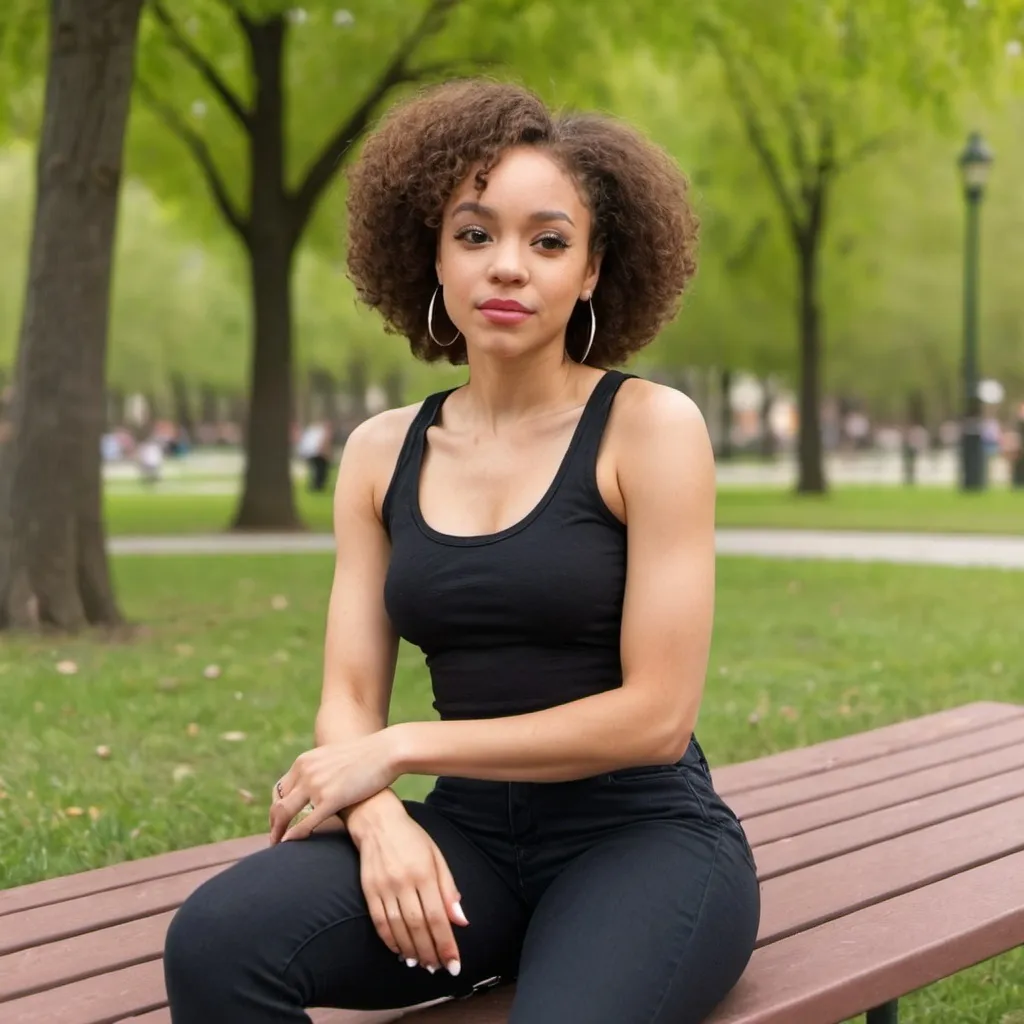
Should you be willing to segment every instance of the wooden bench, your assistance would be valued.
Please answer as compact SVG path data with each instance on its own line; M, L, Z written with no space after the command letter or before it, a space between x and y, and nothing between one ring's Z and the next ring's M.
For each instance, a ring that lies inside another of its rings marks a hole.
M832 1024L866 1011L871 1024L895 1023L898 997L1024 943L1024 706L979 703L718 770L715 785L742 817L755 850L764 897L758 949L742 981L712 1018L713 1024ZM0 1019L6 1024L98 1024L126 1020L158 1024L169 1022L160 961L164 935L175 908L200 883L267 841L259 835L126 863L0 892ZM506 986L484 995L408 1013L409 1024L504 1024L512 994ZM396 1015L321 1009L311 1014L319 1024L364 1024L392 1019Z

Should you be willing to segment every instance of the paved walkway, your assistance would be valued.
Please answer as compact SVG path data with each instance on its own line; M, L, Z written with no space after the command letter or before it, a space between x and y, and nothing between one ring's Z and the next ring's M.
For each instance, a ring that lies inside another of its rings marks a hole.
M724 555L748 555L777 558L800 558L985 567L1024 570L1024 537L980 535L959 535L807 530L751 530L721 529L717 537L717 551ZM324 532L303 534L232 534L165 537L119 537L111 540L110 549L117 554L264 554L321 552L333 550L333 538Z

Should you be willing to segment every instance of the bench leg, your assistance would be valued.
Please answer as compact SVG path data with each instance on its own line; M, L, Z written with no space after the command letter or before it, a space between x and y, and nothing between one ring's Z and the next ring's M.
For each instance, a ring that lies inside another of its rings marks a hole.
M866 1024L898 1024L898 1001L894 1000L868 1011L866 1017Z

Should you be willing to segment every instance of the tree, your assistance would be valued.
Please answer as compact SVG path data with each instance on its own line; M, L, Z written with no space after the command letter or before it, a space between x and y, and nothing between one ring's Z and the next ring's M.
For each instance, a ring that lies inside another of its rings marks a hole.
M315 18L336 28L349 25L353 17L346 11L328 11L325 3L286 11L283 3L225 0L213 11L208 3L194 6L190 18L203 27L212 44L203 49L185 17L176 16L162 0L150 0L150 35L174 52L220 107L218 126L225 118L242 138L242 152L229 140L226 158L216 156L212 141L167 93L172 75L143 75L139 93L146 105L190 153L207 184L219 214L241 243L248 263L253 332L245 478L241 502L234 519L235 528L288 529L299 525L289 473L294 384L293 301L292 283L296 254L323 196L376 113L393 90L465 67L456 54L442 52L437 60L426 61L420 51L446 28L460 0L429 0L409 27L407 5L379 5L384 14L369 15L370 53L339 49L326 56L323 46L308 58L319 68L348 61L356 70L343 103L348 112L325 134L300 173L296 174L294 101L315 89L308 68L301 68L288 42L297 28ZM243 199L222 168L222 162L240 166L247 185ZM244 47L245 70L241 72L232 34ZM382 44L400 23L407 26L393 42ZM328 74L314 94L318 103L324 103L323 85ZM378 57L376 69L367 74L373 57Z
M88 624L116 625L121 619L108 571L101 506L100 440L104 418L104 383L112 252L121 179L122 152L132 81L141 0L52 0L45 104L37 167L37 193L25 304L22 319L10 436L0 459L0 624L13 628L44 624L72 630Z
M753 151L770 185L795 255L798 275L797 311L800 359L798 492L820 493L826 491L820 421L823 339L821 311L822 250L836 180L861 161L898 141L910 110L945 111L967 82L994 77L1017 7L1016 0L1004 0L987 6L950 4L942 0L820 0L787 0L771 5L770 12L753 0L711 0L698 8L696 31L720 57L723 80Z

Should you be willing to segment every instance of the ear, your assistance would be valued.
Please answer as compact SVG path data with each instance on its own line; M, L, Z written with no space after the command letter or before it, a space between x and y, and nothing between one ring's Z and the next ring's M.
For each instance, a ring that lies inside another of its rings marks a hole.
M589 259L586 273L581 291L581 301L588 301L592 296L599 280L601 263L603 256L603 252L596 252Z

